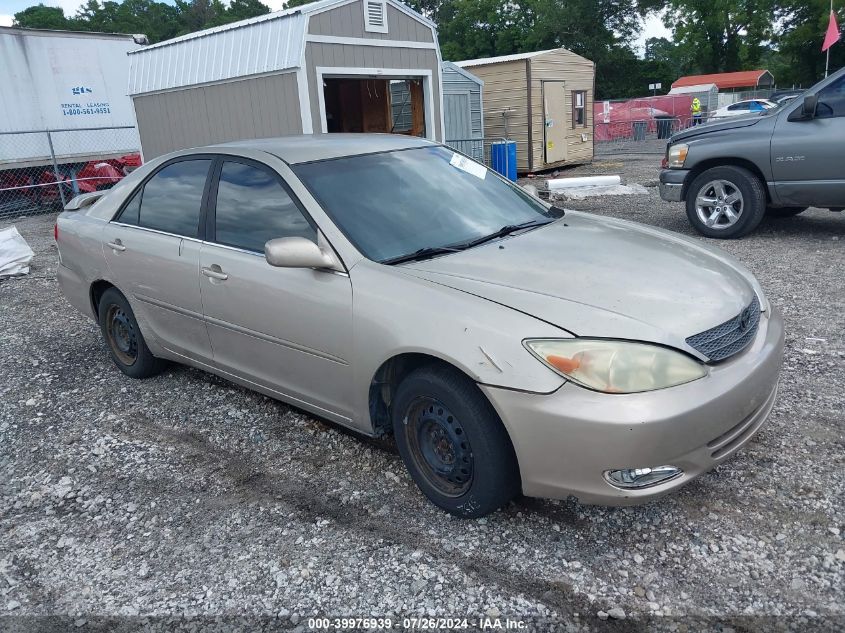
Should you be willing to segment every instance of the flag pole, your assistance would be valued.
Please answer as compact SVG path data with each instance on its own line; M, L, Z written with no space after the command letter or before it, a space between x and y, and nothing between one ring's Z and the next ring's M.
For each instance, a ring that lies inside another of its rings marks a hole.
M827 48L826 55L825 78L827 78L829 71L830 47ZM833 13L833 0L830 0L830 15L834 14Z

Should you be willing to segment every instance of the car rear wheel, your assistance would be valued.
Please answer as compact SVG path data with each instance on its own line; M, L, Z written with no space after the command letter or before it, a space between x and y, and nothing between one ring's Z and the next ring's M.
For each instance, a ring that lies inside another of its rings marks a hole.
M686 208L688 219L697 231L708 237L724 239L738 238L748 234L758 226L764 215L766 208L766 195L762 183L754 174L745 168L734 166L721 166L706 170L695 179L689 189L686 201Z
M436 505L454 515L465 518L481 517L494 511L519 494L521 488L517 461L506 430L492 406L471 380L456 370L432 364L416 370L406 377L399 386L392 407L393 428L399 452L417 486Z
M766 211L766 216L770 218L781 219L795 216L805 211L809 207L768 207Z
M114 362L123 373L133 378L140 379L150 377L161 373L167 365L166 361L153 356L146 344L131 308L124 295L115 288L108 288L100 299L98 311L100 328Z

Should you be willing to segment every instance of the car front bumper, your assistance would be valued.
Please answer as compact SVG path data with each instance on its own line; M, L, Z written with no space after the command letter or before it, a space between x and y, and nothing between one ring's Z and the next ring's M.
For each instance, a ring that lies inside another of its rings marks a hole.
M758 431L774 406L784 341L783 322L779 312L771 310L761 316L757 337L747 349L729 360L710 366L707 377L672 388L643 393L618 395L593 392L568 382L552 394L540 395L481 385L509 431L518 458L524 495L562 499L574 494L582 503L608 505L635 505L669 493L730 457ZM671 465L683 470L681 476L643 489L619 489L603 477L606 470L661 466Z
M674 202L680 202L683 198L683 190L686 178L690 171L685 169L664 169L660 171L659 180L659 189L660 197L664 200Z

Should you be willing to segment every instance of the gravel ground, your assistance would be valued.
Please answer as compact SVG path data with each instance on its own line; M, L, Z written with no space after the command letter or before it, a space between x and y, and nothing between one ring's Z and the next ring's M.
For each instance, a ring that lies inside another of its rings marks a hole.
M459 521L437 510L418 493L392 446L361 439L297 410L196 370L175 366L154 379L136 382L122 375L110 362L96 326L72 310L58 290L51 216L18 220L17 225L36 253L31 275L0 284L0 630L180 629L308 630L310 616L392 617L401 628L403 617L434 616L468 618L469 627L519 620L527 630L845 630L845 282L845 218L826 211L812 210L792 219L765 223L747 239L719 243L757 274L772 302L784 311L788 335L780 395L769 422L738 456L669 497L638 508L613 509L523 498L484 520ZM680 205L661 202L654 187L657 157L626 155L568 171L567 175L621 172L629 182L650 185L647 195L597 198L568 203L568 207L627 218L692 235Z

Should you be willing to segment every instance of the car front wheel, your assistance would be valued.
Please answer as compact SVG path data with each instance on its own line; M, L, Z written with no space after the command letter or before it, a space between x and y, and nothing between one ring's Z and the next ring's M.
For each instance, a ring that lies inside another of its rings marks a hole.
M766 206L766 193L760 180L749 170L739 166L721 166L706 170L695 179L689 188L686 203L686 208L688 219L697 231L708 237L723 239L737 238L748 234L757 227L765 214Z
M508 434L492 406L472 381L457 370L432 364L416 370L407 376L399 386L392 406L393 428L399 452L417 486L436 505L454 515L464 518L477 518L493 512L519 494L521 486L517 462Z

